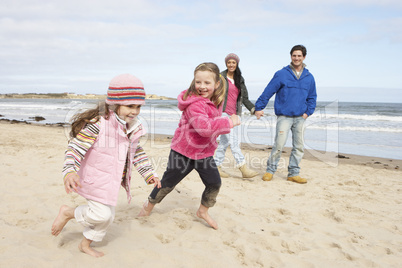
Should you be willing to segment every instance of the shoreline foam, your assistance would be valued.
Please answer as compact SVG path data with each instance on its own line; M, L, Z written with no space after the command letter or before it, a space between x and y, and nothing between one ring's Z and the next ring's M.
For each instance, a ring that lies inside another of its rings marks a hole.
M336 163L343 164L360 165L369 166L375 168L393 169L402 171L402 160L398 159L387 158L372 156L367 156L352 154L331 152L327 152L320 150L313 150L305 149L304 159L315 161L327 162L333 166L338 164ZM30 122L25 120L17 120L1 119L0 117L0 124L20 124L29 126L29 125L41 127L60 127L64 129L69 128L70 124L64 123L41 124L34 121ZM255 144L241 143L242 150L248 150L249 152L256 151L260 151L265 152L268 157L272 146L260 144ZM162 134L146 133L146 139L154 139L155 141L170 142L173 137L172 135ZM282 153L282 157L289 157L292 148L285 147ZM230 148L228 148L227 155L230 154Z

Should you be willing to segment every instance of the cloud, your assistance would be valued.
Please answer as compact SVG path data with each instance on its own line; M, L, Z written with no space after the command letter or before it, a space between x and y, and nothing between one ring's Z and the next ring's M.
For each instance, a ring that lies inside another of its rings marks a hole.
M378 40L379 39L385 39L390 41L391 43L396 44L401 44L402 42L402 17L398 17L400 18L389 18L370 23L370 31L368 35L371 36L376 36Z
M238 0L198 1L149 1L143 0L89 1L4 0L0 13L0 90L29 90L33 88L85 91L90 85L95 88L102 88L108 79L122 72L132 72L141 78L145 84L152 85L152 89L164 92L188 86L194 66L203 61L215 61L224 69L223 58L229 52L238 53L242 59L242 70L251 88L263 88L276 70L288 63L290 47L297 43L306 44L309 50L309 65L322 85L346 84L344 86L365 85L400 87L401 83L392 67L385 73L384 64L374 64L371 73L360 72L357 78L355 69L359 70L374 61L384 61L387 55L397 54L401 38L400 1L374 1L338 0L328 1L308 0L300 2L295 0L273 1L256 0L242 1ZM386 84L373 77L372 73L376 73L381 77L387 77ZM360 48L373 55L369 57L359 57ZM326 71L328 62L334 67L335 73ZM337 73L343 77L338 79Z
M358 7L381 7L394 9L395 8L402 8L402 3L398 0L384 0L380 1L376 0L330 0L326 1L314 0L306 0L302 1L294 0L284 0L280 3L289 8L308 8L324 6L331 8L339 6L348 6L349 8ZM274 0L270 0L266 1L264 0L256 1L269 4L271 4L278 2Z

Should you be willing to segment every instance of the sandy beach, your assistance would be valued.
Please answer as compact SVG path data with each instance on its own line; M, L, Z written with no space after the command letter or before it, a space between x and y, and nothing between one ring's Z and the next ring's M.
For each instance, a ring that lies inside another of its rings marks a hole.
M67 131L61 126L44 126L0 122L0 172L1 176L0 201L0 267L220 267L401 267L402 249L402 160L346 155L342 158L320 152L307 152L301 164L301 175L309 180L303 185L286 181L289 150L285 151L282 164L271 182L265 182L260 179L264 172L269 148L244 145L243 151L250 165L262 175L251 179L242 179L228 151L228 162L225 169L232 177L223 179L223 184L215 207L210 209L210 214L219 224L219 230L211 229L195 215L203 188L197 173L193 172L179 184L173 192L157 206L149 217L138 218L137 214L152 189L152 185L146 185L135 170L132 181L132 201L129 205L125 196L125 190L121 189L114 222L102 242L93 244L95 248L106 253L103 258L95 258L81 253L77 247L82 238L83 227L74 220L70 221L58 237L53 237L49 231L61 205L77 206L86 203L84 199L76 194L67 195L64 190L61 173L65 149L67 145ZM170 138L162 136L148 136L142 140L144 148L154 164L161 178L164 172L169 151Z

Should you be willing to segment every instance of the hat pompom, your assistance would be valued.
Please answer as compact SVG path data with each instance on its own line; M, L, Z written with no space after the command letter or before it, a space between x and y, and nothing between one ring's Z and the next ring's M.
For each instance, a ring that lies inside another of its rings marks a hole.
M110 83L107 93L106 103L110 105L117 104L122 105L126 105L137 104L141 105L145 103L145 96L146 96L143 84L140 79L130 74L122 74L113 78Z

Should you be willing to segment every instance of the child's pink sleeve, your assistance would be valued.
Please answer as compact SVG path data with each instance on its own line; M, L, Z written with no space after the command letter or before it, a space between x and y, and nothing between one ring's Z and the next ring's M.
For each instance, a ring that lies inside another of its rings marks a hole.
M189 121L194 129L200 136L205 137L218 136L218 135L230 133L231 125L230 127L231 122L230 118L224 117L220 115L213 118L208 117L205 111L205 106L202 105L202 103L196 103L192 105L191 104L191 108L187 110Z

